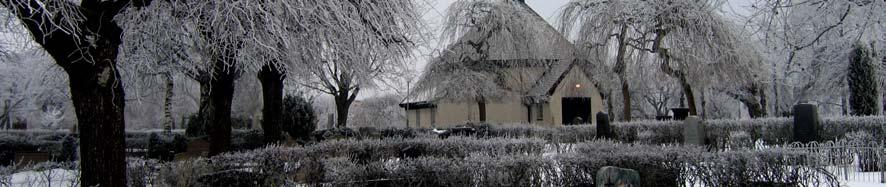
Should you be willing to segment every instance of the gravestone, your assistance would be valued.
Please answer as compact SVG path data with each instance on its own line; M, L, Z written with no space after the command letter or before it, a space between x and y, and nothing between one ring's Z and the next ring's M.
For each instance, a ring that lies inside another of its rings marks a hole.
M706 134L704 122L697 116L690 116L685 119L683 128L683 132L684 144L695 145L705 145L705 134Z
M678 121L683 120L689 116L690 110L689 108L672 108L671 110L673 113L673 119Z
M32 151L17 151L14 156L15 160L15 163L25 165L30 165L45 162L50 161L50 155L48 152Z
M612 138L612 134L611 130L609 117L608 114L602 112L598 112L596 115L596 127L597 137L600 138L605 138L610 139Z
M816 105L805 103L801 103L793 107L794 120L793 129L793 142L801 142L805 143L814 141L818 141L820 138L818 132L820 128L820 120L818 114Z
M600 187L639 187L640 181L640 177L638 172L632 169L628 169L615 167L611 166L606 166L597 171L596 175L595 186Z

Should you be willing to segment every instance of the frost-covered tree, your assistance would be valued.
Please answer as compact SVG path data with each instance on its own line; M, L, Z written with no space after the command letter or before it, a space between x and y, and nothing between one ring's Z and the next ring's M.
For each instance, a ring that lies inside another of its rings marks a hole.
M107 1L89 0L74 1L62 0L2 0L3 13L16 19L7 19L6 27L15 27L27 30L34 42L44 49L68 75L70 82L70 90L78 121L81 152L81 184L85 186L125 186L124 122L123 109L125 105L124 94L117 65L117 57L123 33L115 17L131 7L140 7L148 4L151 0L111 0Z
M631 70L625 70L633 59L635 63L649 61L659 62L654 65L663 73L677 80L683 90L691 115L698 115L697 99L694 90L700 88L704 89L717 85L749 84L754 78L761 62L752 45L748 45L740 29L722 16L718 11L722 1L711 0L616 1L601 0L576 0L567 5L561 16L563 23L562 27L565 33L575 35L581 52L590 58L603 58L599 60L588 60L592 62L604 63L596 67L613 67L611 73L620 74L624 103L631 103L630 90L627 83ZM638 50L637 55L632 55L627 49ZM623 113L630 114L629 104ZM640 68L648 68L651 66L643 64ZM611 61L612 66L604 64Z
M862 42L883 43L886 39L886 15L882 10L886 9L886 1L830 0L782 0L778 1L758 0L751 6L753 13L745 19L756 32L755 34L766 47L764 57L771 65L771 72L769 97L771 113L782 115L789 113L791 106L800 102L807 101L821 104L826 106L830 103L841 103L848 91L846 81L847 68L850 51L855 43Z
M283 40L288 42L283 45L285 50L292 54L285 65L292 72L295 81L308 88L334 96L336 111L336 127L341 128L346 127L349 108L361 90L376 86L380 80L391 74L400 72L407 65L405 59L411 52L419 33L420 22L415 2L408 0L380 1L366 1L350 0L348 1L317 1L313 4L302 5L319 11L305 11L301 9L287 10L283 25L291 25L297 28L289 28L281 32L286 36Z
M73 117L68 89L67 78L61 69L51 62L50 57L42 50L33 48L22 51L8 51L0 63L0 100L0 129L7 128L12 128L14 123L42 124L44 115L60 111L61 116L55 116L61 119L56 127L71 127Z
M380 96L372 97L360 100L358 105L354 106L350 121L354 121L353 126L360 127L377 127L400 128L406 126L406 117L402 110L398 105L402 101L401 96L395 95L384 95Z
M572 56L573 50L564 50L561 42L566 43L558 32L550 32L549 25L538 17L522 0L461 0L453 3L447 10L441 39L447 48L431 60L413 92L420 93L429 93L432 97L461 102L475 102L480 112L479 121L485 120L485 104L518 95L529 88L511 87L504 83L511 80L525 81L515 76L521 72L530 73L530 68L543 66L538 62L527 62L531 67L507 67L506 62L516 60L552 59L561 56ZM547 48L541 46L553 46Z
M643 29L641 17L646 12L642 12L644 4L637 0L615 1L594 1L576 0L567 4L561 14L561 32L573 35L577 45L581 46L582 53L586 53L589 58L598 58L590 61L603 62L596 67L605 67L617 75L619 82L610 84L620 84L622 100L622 120L631 121L632 105L630 82L633 77L629 77L631 69L627 67L634 63L630 57L633 52L629 46L642 46L645 41L639 41L638 29ZM614 49L614 59L609 58L609 53ZM609 81L598 81L605 83ZM613 63L604 63L609 61Z
M848 72L847 79L850 93L849 102L852 113L852 115L875 115L879 114L879 96L877 76L875 72L878 68L874 62L877 58L870 48L863 44L859 43L854 46L848 67Z
M155 67L170 67L178 69L200 83L201 95L198 114L206 121L210 144L210 155L216 155L229 149L231 137L231 109L234 91L234 84L241 74L242 62L253 61L238 58L244 43L251 41L248 37L252 27L251 22L257 11L251 2L237 1L166 1L153 3L144 10L127 16L132 24L127 26L127 58L136 58L153 59ZM136 56L142 54L149 54L154 51L163 55L158 57L154 56ZM159 41L155 39L167 39Z

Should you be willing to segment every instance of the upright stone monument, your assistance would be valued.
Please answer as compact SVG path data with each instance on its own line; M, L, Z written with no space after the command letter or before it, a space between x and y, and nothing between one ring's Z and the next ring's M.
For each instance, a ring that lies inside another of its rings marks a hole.
M684 144L693 145L705 145L705 137L706 133L705 129L705 125L699 117L695 116L690 116L685 119L683 128L683 132Z
M609 139L613 138L611 130L609 117L608 114L602 112L598 112L596 115L596 128L597 138L605 138Z
M640 187L640 177L638 172L632 169L628 169L615 167L611 166L606 166L599 169L596 176L595 185L597 187Z
M817 108L814 104L802 103L793 107L794 120L793 129L793 141L807 143L813 141L819 141L820 139L818 132L820 128L820 119L818 115Z

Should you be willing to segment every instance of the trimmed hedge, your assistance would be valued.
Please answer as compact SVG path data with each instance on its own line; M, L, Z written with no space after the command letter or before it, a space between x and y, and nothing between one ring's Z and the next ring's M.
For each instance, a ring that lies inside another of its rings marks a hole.
M660 146L641 144L625 144L608 141L594 141L575 144L573 148L559 153L548 152L540 155L534 149L516 148L529 142L518 139L496 139L488 142L469 138L452 138L440 141L440 150L463 147L452 151L460 154L429 151L413 156L398 155L395 148L402 144L417 145L425 144L424 139L417 140L401 139L347 141L338 141L325 145L320 144L296 148L273 147L253 151L222 155L211 159L165 164L170 172L183 172L195 177L231 170L256 171L252 174L263 178L250 180L273 183L300 184L342 186L593 186L596 172L603 166L612 166L634 169L640 173L642 186L682 186L686 184L712 186L751 186L789 184L814 184L822 186L836 186L836 179L824 171L807 166L804 153L779 149L708 152L701 147L676 145ZM484 147L513 147L508 149L489 150ZM177 185L194 183L165 183L161 185ZM363 159L355 155L365 155L371 159Z

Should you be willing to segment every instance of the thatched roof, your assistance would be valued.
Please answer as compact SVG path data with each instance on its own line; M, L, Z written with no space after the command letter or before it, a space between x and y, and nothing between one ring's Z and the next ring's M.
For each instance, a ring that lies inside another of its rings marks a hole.
M452 99L440 97L460 97L450 94L439 94L451 89L471 89L458 84L463 84L467 86L498 84L497 88L501 89L505 92L517 92L512 94L534 98L543 98L549 95L563 77L573 66L576 50L574 45L526 4L521 2L512 2L509 11L516 18L507 20L519 20L519 23L506 23L506 26L486 26L473 28L462 35L445 49L441 55L433 59L421 80L419 88L406 99L403 103L425 103L442 99ZM544 71L528 78L532 80L524 86L531 88L527 90L510 90L499 80L486 80L490 77L503 77L504 70L509 68L534 68L533 71ZM490 75L481 80L464 80L465 82L450 84L446 84L460 76L455 72L457 68L465 68ZM441 85L450 85L450 88L440 88ZM487 88L483 88L481 92L488 92Z

